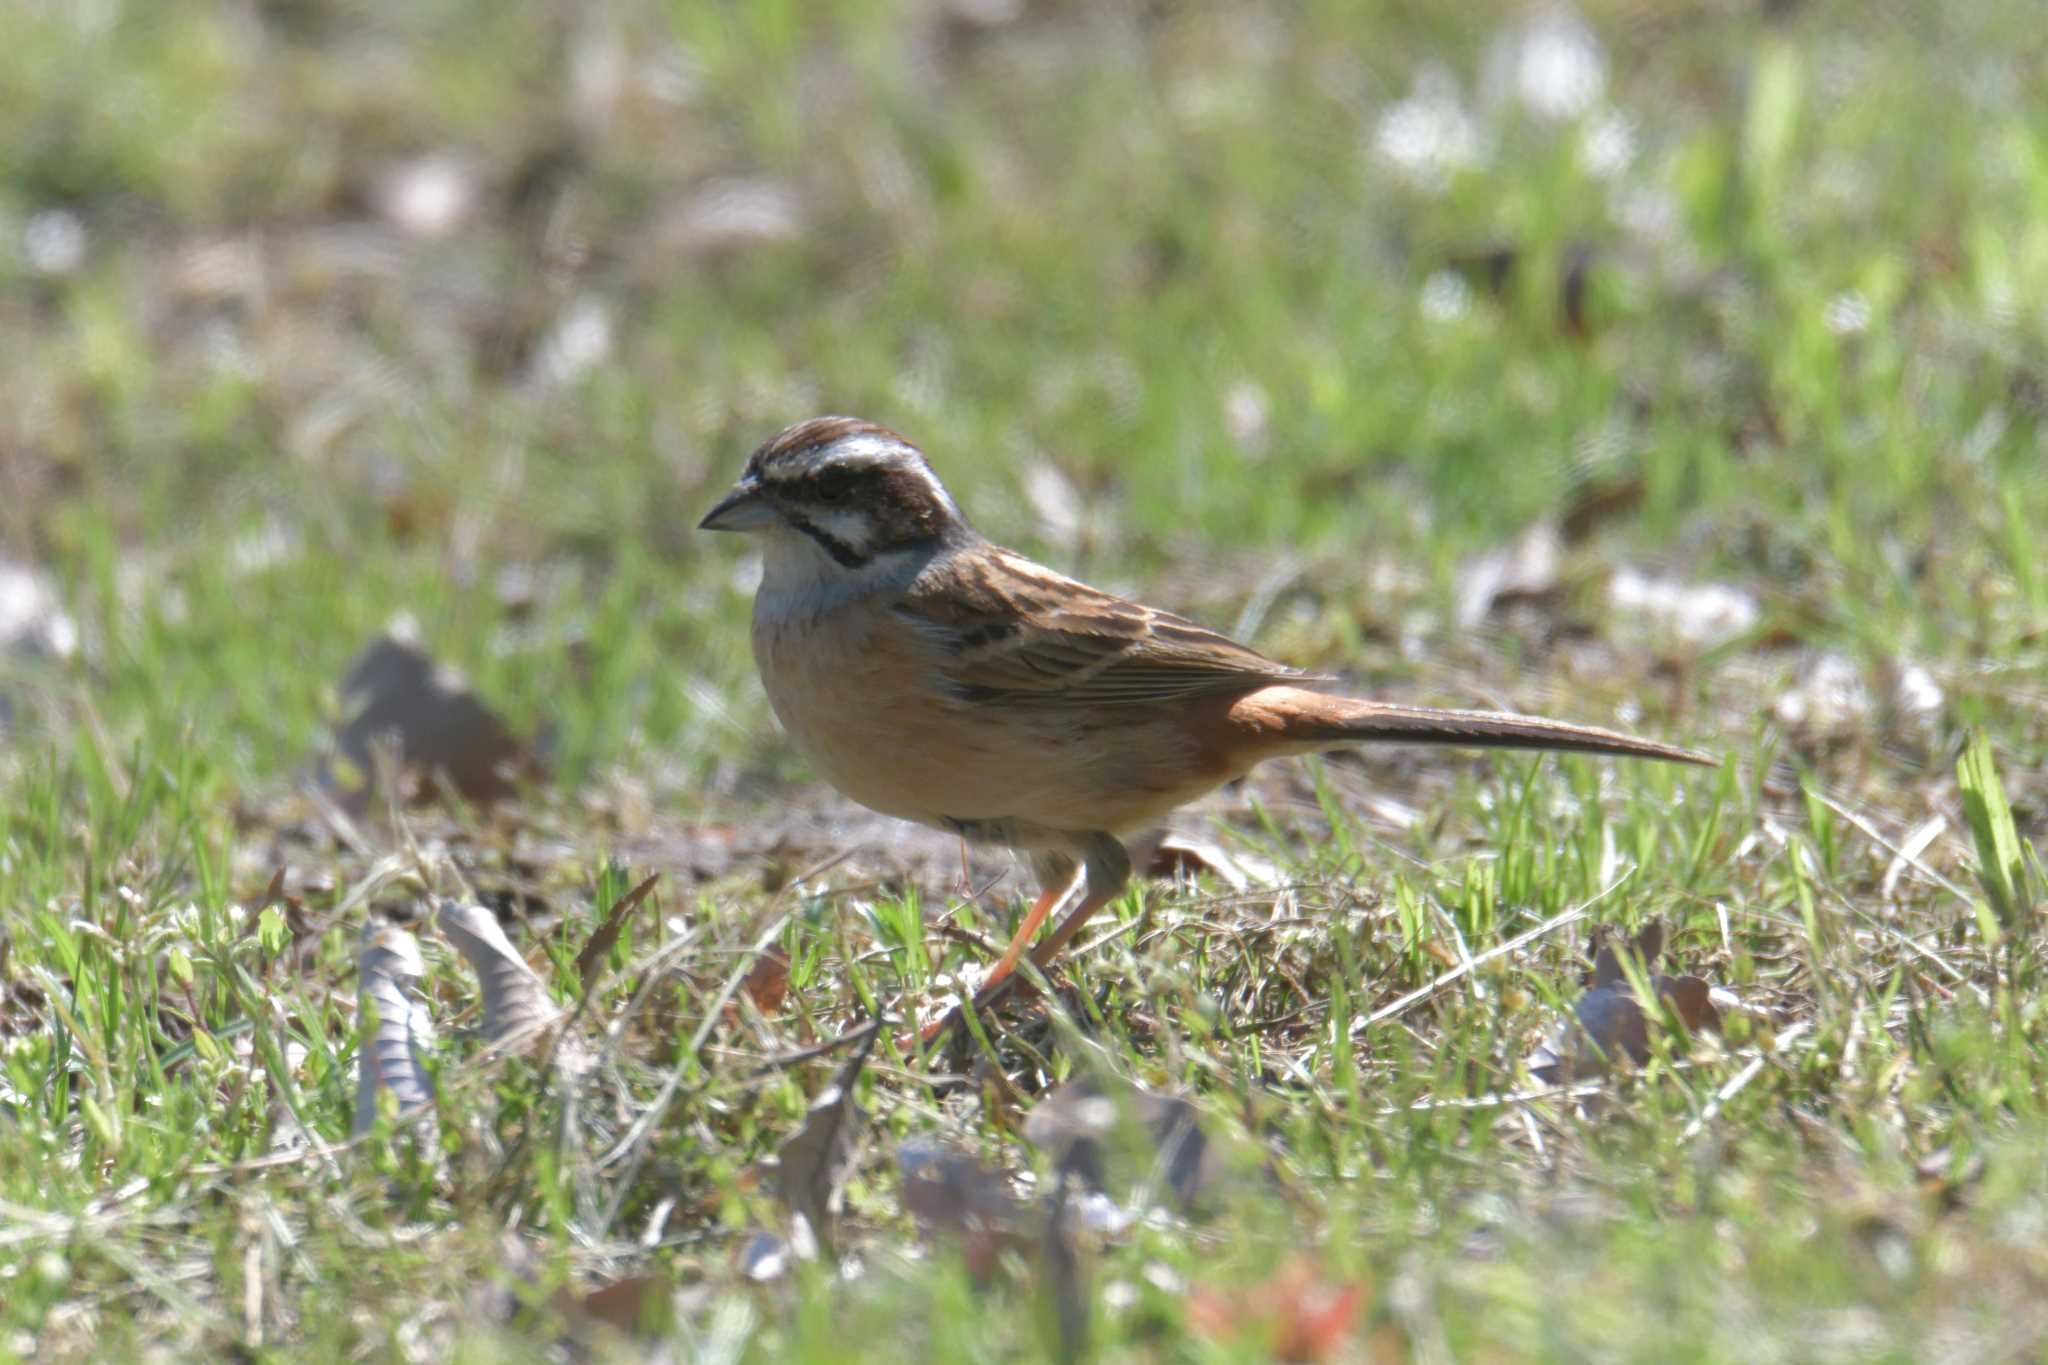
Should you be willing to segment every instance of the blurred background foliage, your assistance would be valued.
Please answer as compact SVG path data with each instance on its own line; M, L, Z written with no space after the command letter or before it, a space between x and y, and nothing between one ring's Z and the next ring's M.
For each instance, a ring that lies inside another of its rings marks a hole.
M1373 663L1372 642L1445 636L1458 562L1605 489L1628 490L1593 549L1738 581L1765 602L1766 627L1876 660L2039 652L2048 585L2036 559L2048 507L2042 430L2048 261L2048 31L2020 4L1589 3L1582 7L1028 2L377 4L329 0L172 5L11 3L0 96L9 153L0 170L0 547L62 598L118 735L174 720L234 740L240 769L273 774L302 752L325 684L362 639L403 608L528 722L551 710L571 778L639 743L709 754L762 727L733 631L745 605L725 558L689 528L752 443L789 420L831 409L891 422L925 445L989 534L1232 623L1278 562L1315 563L1318 600L1269 624L1305 662Z
M1500 767L1400 750L1263 770L1212 826L1273 860L1291 903L1154 880L1129 898L1148 935L1074 965L1114 1067L1241 1115L1305 1197L1219 1234L1145 1222L1104 1260L1126 1301L1109 1339L1163 1357L1181 1346L1187 1285L1308 1245L1387 1288L1375 1313L1420 1354L2012 1358L2041 1340L2043 1013L1976 911L1972 861L2048 832L2048 32L2039 4L1712 0L1499 4L1066 0L553 0L0 0L0 1065L0 1190L8 1223L0 1353L101 1355L126 1338L257 1357L283 1338L360 1356L477 1313L526 1351L555 1350L512 1296L626 1264L584 1235L566 1142L525 1143L422 1242L359 1221L402 1217L378 1171L268 1164L278 1142L348 1130L354 934L381 845L293 807L349 661L398 615L552 760L555 779L479 834L460 810L408 824L525 912L516 935L567 1000L590 921L650 861L664 873L654 934L691 943L648 1014L620 979L585 1022L625 1022L623 1114L676 1081L671 1049L772 913L759 883L894 835L847 828L774 733L743 641L756 561L692 527L762 437L820 411L872 417L918 440L989 535L1388 694L1613 721L1724 754L1718 776L1574 763ZM945 886L882 879L810 888L786 931L792 1016L755 1022L646 1134L659 1160L615 1170L621 1207L663 1200L632 1254L729 1288L758 1160L798 1125L828 1063L767 1075L784 1048L973 961L972 940L920 932ZM1737 990L1758 1031L1656 1071L1599 1120L1493 1101L1577 989L1582 928L1669 918L1677 963ZM850 1347L1014 1354L1035 1310L919 1251L894 1291L706 1297L709 1342L775 1359L842 1359ZM1017 1146L993 1099L949 1107L880 1062L866 1080L877 1126ZM1975 845L1953 762L1973 727L1988 731L2012 818ZM544 1114L547 1084L473 1070L444 1132ZM1532 919L1583 902L1590 920L1460 979ZM876 1142L861 1217L907 1232ZM659 859L698 834L723 860ZM1367 1015L1438 983L1426 1010ZM729 822L747 801L800 819Z

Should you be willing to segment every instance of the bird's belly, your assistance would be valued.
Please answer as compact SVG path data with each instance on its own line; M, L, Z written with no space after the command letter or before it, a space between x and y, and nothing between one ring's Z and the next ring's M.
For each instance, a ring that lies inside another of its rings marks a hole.
M1126 707L1077 712L1056 707L966 703L942 693L923 642L872 621L865 626L815 620L756 621L753 646L765 689L779 721L816 772L847 796L876 811L942 828L1005 823L1019 827L1018 843L1031 843L1030 830L1128 832L1156 822L1172 809L1237 774L1198 758L1164 708Z
M960 736L948 732L927 691L927 669L887 643L885 632L837 621L802 620L755 623L755 656L771 707L795 746L820 776L850 798L885 814L939 826L949 818L982 818L987 812L954 810L987 777L971 747L964 750Z

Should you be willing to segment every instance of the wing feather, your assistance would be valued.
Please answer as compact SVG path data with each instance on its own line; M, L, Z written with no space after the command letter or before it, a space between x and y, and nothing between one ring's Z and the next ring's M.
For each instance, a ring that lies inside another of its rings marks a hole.
M979 546L979 552L952 556L912 584L897 610L938 647L941 678L954 695L966 701L1057 706L1139 705L1252 688L1266 683L1316 681L1318 676L1283 665L1196 623L1096 590L1006 550Z

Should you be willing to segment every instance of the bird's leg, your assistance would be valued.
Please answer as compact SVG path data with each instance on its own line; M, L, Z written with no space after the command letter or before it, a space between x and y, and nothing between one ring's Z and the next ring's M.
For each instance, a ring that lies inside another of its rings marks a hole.
M1087 865L1056 854L1034 856L1033 863L1042 880L1041 892L1015 933L1000 960L982 983L983 991L994 986L1012 973L1035 933L1056 907L1086 886L1092 892L1092 884Z
M1122 893L1128 883L1132 869L1128 853L1119 840L1105 833L1089 835L1084 854L1084 872L1088 894L1055 927L1051 935L1032 952L1033 962L1041 968L1048 966L1061 950L1095 912Z
M1083 860L1076 873L1066 870L1072 860L1057 854L1041 854L1033 860L1045 887L1001 959L974 996L973 1007L977 1012L993 1007L1015 986L1014 970L1033 934L1055 908L1071 898L1079 902L1058 922L1051 936L1031 953L1033 963L1044 969L1096 911L1120 894L1128 882L1131 869L1128 853L1113 835L1099 832L1080 837L1078 850ZM957 1007L920 1032L918 1042L929 1044L962 1020L965 1007Z

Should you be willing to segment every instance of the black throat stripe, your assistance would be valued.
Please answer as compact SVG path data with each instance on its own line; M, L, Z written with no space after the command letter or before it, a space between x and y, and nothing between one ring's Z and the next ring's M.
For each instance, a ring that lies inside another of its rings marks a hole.
M836 562L845 568L857 568L868 562L871 557L860 554L851 545L801 517L790 517L791 523L796 529L809 536Z

